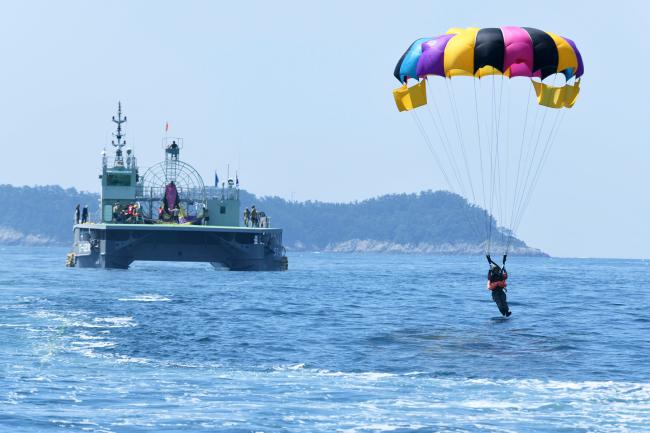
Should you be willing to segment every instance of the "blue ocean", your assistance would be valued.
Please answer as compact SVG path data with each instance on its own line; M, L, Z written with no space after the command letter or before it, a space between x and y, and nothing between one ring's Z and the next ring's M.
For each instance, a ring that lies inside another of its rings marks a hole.
M2 247L0 255L4 270L0 275L0 431L5 432L513 432L650 432L650 261L510 257L508 296L513 316L502 319L485 286L487 265L482 257L369 254L291 253L289 272L249 273L218 271L205 264L136 263L129 271L64 268L66 248Z

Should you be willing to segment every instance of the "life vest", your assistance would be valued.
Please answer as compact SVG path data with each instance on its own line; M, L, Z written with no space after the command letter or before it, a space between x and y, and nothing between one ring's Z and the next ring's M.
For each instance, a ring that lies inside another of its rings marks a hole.
M504 271L496 274L489 270L488 274L487 289L491 290L495 290L498 288L503 288L507 287L507 282L508 274Z

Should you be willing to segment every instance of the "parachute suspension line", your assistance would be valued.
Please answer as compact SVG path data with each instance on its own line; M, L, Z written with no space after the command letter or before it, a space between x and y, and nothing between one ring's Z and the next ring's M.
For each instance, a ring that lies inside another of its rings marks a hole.
M481 104L486 113L482 116L485 120L484 131L485 129L485 150L489 159L489 171L486 165L486 177L482 180L485 185L486 191L484 199L485 204L486 228L485 232L487 249L489 255L491 252L491 230L493 218L490 199L492 195L491 182L493 175L494 154L493 149L493 116L491 108L494 98L489 96L489 89L486 89L487 96ZM479 94L481 93L482 83L485 80L481 80L479 86Z
M497 173L499 169L499 147L498 136L497 113L496 81L492 75L492 114L489 119L492 123L492 130L490 138L490 154L492 157L492 170L490 176L490 214L492 217L493 221L490 221L490 245L492 245L493 241L494 232L497 221L498 215L497 211L498 207L497 186Z
M518 220L522 203L526 201L526 197L529 193L529 190L532 167L533 167L541 139L541 133L543 129L547 115L549 109L543 109L542 118L538 129L533 129L531 136L531 143L534 142L534 146L525 159L525 165L524 163L525 173L518 197L516 197L515 206L515 222Z
M533 181L531 182L530 191L522 208L520 211L515 227L518 228L521 222L531 200L532 194L536 187L544 167L548 159L551 150L555 142L566 112L564 109L560 109L555 118L541 157L535 170L535 173L533 177Z
M471 172L469 168L468 159L465 150L464 138L462 132L462 128L460 122L460 118L457 107L455 95L451 82L451 79L445 79L445 83L447 84L447 89L452 109L453 116L459 140L459 143L467 175L471 193L472 193L472 199L474 202L476 201Z
M532 91L532 86L530 86L524 118L524 124L521 137L517 167L517 172L513 194L513 202L511 216L510 220L512 225L510 229L512 232L514 228L514 222L516 218L516 210L519 196L521 193L522 184L521 183L523 179L522 169L525 165L524 162L527 158L526 146L528 129L530 108ZM538 104L533 109L534 112L533 121L530 127L530 137L533 134L537 123L538 116L540 109ZM513 232L510 241L512 241Z
M446 183L450 191L454 191L453 185L446 171L442 162L435 149L431 140L426 132L421 120L417 114L415 110L410 110L412 117L422 136L437 165L442 173ZM473 222L466 216L467 221L470 222L470 225L474 230L478 238L480 236L477 229L471 222Z
M485 113L481 114L485 123L484 128L485 132L484 134L485 140L486 160L489 160L489 167L486 162L486 175L484 181L486 188L485 200L486 224L486 235L487 251L489 255L491 252L491 228L492 220L490 199L491 195L491 183L493 164L492 139L492 116L490 106L492 100L489 95L489 90L484 91L485 102L481 103ZM483 85L483 79L481 79L479 87L479 93Z
M486 93L484 102L478 102L485 111L483 118L485 120L484 131L486 159L485 174L482 180L484 187L485 231L486 245L487 253L490 254L492 247L492 224L493 220L492 207L493 190L494 162L493 140L494 128L494 95L490 96L490 88L486 89L485 92L482 91L483 83L487 79L480 78L479 85L479 94Z
M503 224L504 208L504 202L501 161L502 159L501 155L503 151L501 147L502 143L501 138L501 126L503 107L503 75L500 76L498 107L496 114L495 123L496 128L495 133L495 157L496 167L495 171L496 189L496 208L495 210L498 214L498 221L494 222ZM497 224L496 231L502 248L504 244L503 234Z
M520 175L523 150L528 122L529 113L532 89L531 85L528 92L528 96L526 100L526 106L523 123L522 132L522 136L520 142L519 154L516 173L515 182L512 193L513 194L512 199L511 209L509 223L508 227L510 232L506 246L506 254L508 253L514 234L514 222L515 202L518 192L518 188Z
M435 118L431 109L431 104L427 104L429 115L433 124L437 131L445 153L451 166L459 187L458 190L467 201L467 196L464 183L462 181L462 174L455 156L452 145L446 130L436 99L433 95L437 94L436 93L427 79L427 84L429 88L430 99L433 103L436 114ZM482 238L479 223L476 219L476 215L472 214L472 218L466 217L478 240ZM456 192L453 188L451 192Z
M453 186L445 169L442 163L440 158L435 150L433 145L420 119L415 110L410 110L413 116L413 118L420 132L423 137L426 144L433 156L436 163L441 171L449 189L454 192ZM476 232L476 228L471 224L471 220L469 220L469 217L465 217L470 224L470 225ZM477 233L477 237L481 235Z
M431 109L431 104L426 104L429 115L438 135L454 175L458 184L458 189L464 194L464 186L459 168L453 153L451 144L439 110L434 95L435 93L431 87L427 79L427 83L429 86L429 92L432 96L429 98L433 103L437 116L437 121ZM454 190L452 187L452 193Z
M430 139L419 118L415 110L411 110L408 112L412 113L412 117L422 136L424 140L426 145L433 156L435 161L443 175L444 178L449 188L452 188L452 185L447 174L445 169L438 156L434 149Z
M503 75L500 76L499 91L499 96L498 103L494 100L497 110L495 113L495 133L494 137L495 143L495 180L496 184L495 203L496 207L494 212L499 216L497 221L495 217L495 224L499 223L503 224L503 183L501 178L502 174L501 159L502 159L501 155L502 151L501 146L501 115L503 111ZM501 244L499 245L503 246L503 233L499 230L499 226L496 225L495 230Z
M517 209L516 218L517 219L523 202L525 202L527 196L530 192L530 184L532 168L533 168L540 145L543 130L548 112L549 109L542 109L543 111L542 119L539 126L538 132L531 137L531 142L534 141L534 146L532 150L531 155L526 165L527 169L526 172L518 200L516 204Z
M482 193L481 198L484 215L484 227L486 235L488 233L489 214L486 210L486 202L485 179L483 159L482 153L483 153L481 141L479 107L476 85L476 80L472 80L474 91L475 105L477 140L477 144L479 156L480 177L481 181ZM489 254L488 246L485 242L484 247L485 253Z
M529 188L529 192L525 198L525 202L520 205L520 209L518 209L518 216L515 223L517 228L520 224L526 209L531 200L533 192L539 180L542 170L545 165L552 146L556 138L559 125L564 116L564 111L556 113L554 120L548 137L541 153L540 159L537 162L536 166L532 171L534 172Z
M490 188L490 194L488 211L491 217L488 229L488 243L489 249L491 251L493 226L492 219L494 219L494 206L495 184L496 157L495 153L495 141L496 119L496 108L495 81L493 76L492 78L492 94L491 105L492 109L490 115L490 137L489 141L490 149L490 178L489 182Z
M535 163L539 161L536 160L542 139L546 118L548 113L548 109L545 109L538 105L538 113L541 108L543 111L542 119L536 134L535 133L535 128L532 129L531 134L531 142L535 143L527 163L525 165L527 168L523 183L518 197L516 197L515 208L515 224L516 226L521 219L522 209L525 203L529 201L532 194L532 183L534 176L531 177ZM543 152L539 152L540 158L542 157ZM555 85L556 75L552 85ZM546 146L542 145L543 149Z
M446 79L445 82L447 86L447 92L450 103L459 141L459 145L465 168L470 189L472 196L472 202L477 203L473 177L469 165L465 145L464 138L460 121L460 117L458 109L458 105L456 100L455 93L451 79ZM478 238L481 238L480 233Z
M561 112L556 115L556 125L554 125L553 129L549 138L545 149L543 155L542 160L536 171L533 183L532 184L531 191L535 190L540 177L543 172L545 166L551 151L555 143L562 123L566 114L566 110L561 110ZM522 210L521 215L517 223L517 227L518 227L532 197L532 193L528 198L527 202ZM559 116L559 121L557 118Z
M508 188L510 180L509 170L510 162L510 135L512 103L511 102L511 87L509 84L506 88L507 96L506 107L506 120L505 153L505 166L503 172L505 179L504 183L505 211L503 217L502 226L509 231L510 223L509 225L508 214L509 206L512 206L511 198L509 194L509 188ZM504 248L504 254L507 254L508 244L510 238L510 234L502 231L502 244Z
M526 197L524 202L520 206L515 224L515 230L518 230L527 209L531 201L533 193L536 187L551 150L557 136L555 131L553 138L549 138L548 146L546 146L543 152L542 157L535 169L535 173L529 189L530 193ZM560 118L559 124L564 117L564 113L556 115Z

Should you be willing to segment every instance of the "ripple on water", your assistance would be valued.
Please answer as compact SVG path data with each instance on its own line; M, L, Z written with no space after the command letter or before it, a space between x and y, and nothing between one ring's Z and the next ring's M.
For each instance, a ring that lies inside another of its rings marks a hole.
M635 261L512 258L510 299L515 310L511 319L489 319L499 315L485 288L483 264L470 257L304 254L293 257L290 273L216 273L203 266L142 263L127 272L69 271L60 266L65 250L38 250L44 265L31 274L31 250L24 249L21 261L8 254L0 302L0 431L36 432L62 429L93 432L160 431L210 431L365 432L375 431L522 432L626 432L648 431L650 415L650 344L647 313L650 309L650 275ZM601 302L611 294L607 276L617 275L617 305ZM532 284L542 279L562 284ZM26 281L18 275L32 275L35 281Z

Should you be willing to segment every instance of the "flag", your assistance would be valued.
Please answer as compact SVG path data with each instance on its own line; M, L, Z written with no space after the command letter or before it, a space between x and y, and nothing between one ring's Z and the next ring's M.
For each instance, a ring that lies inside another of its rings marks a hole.
M165 132L168 132L169 124L167 121L165 124Z
M239 182L238 175L236 172L236 186L239 187Z
M215 186L219 187L218 186L219 184L219 179L216 171L215 169Z

